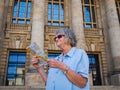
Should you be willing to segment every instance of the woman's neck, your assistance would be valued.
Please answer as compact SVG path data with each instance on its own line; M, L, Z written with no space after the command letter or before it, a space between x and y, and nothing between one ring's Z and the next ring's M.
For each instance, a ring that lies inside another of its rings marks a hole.
M64 55L65 55L69 52L72 47L69 45L68 45L64 47L63 50Z

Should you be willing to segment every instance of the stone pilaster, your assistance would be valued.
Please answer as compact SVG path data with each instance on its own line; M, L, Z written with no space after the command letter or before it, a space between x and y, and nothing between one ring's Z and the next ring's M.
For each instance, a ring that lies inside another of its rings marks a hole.
M77 47L84 49L86 49L85 37L84 33L83 22L82 7L82 5L81 0L72 0L71 2L72 6L71 4L71 9L72 13L71 11L72 17L72 27L75 32L77 39Z
M44 50L44 10L45 12L44 8L45 0L34 0L33 6L33 10L32 25L32 29L31 38L31 42L35 42L39 45L42 50ZM36 70L32 65L31 63L28 71L26 74L26 86L41 86L39 87L43 88L45 87L45 83L43 81L41 77L38 73L37 71L36 73Z
M120 28L118 18L116 9L115 0L105 0L106 11L107 19L108 30L110 45L111 53L112 55L113 65L114 63L113 68L114 66L113 70L113 74L111 78L112 78L111 83L116 85L120 85L120 78L117 77L120 77L120 39L119 41L120 35ZM114 82L114 80L116 80L117 78L117 82Z

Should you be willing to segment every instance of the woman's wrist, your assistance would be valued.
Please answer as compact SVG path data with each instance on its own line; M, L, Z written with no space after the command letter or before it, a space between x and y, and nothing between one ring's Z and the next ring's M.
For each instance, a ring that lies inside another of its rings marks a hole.
M62 65L61 69L65 75L68 71L69 69L69 67L67 65Z
M39 69L43 67L43 65L39 64L38 65L36 68L37 69Z
M64 74L68 74L67 73L69 69L69 67L67 65L63 72Z

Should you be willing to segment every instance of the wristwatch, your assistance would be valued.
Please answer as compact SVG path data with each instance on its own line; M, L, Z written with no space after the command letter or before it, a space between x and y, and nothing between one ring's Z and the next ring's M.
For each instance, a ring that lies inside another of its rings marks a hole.
M68 72L69 68L67 65L66 68L63 72L65 74Z

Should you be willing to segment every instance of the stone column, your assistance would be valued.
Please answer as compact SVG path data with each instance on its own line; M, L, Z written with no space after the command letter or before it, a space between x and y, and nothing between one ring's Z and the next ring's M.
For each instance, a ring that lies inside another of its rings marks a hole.
M71 11L72 19L72 27L75 32L77 39L77 47L84 49L86 49L85 37L84 33L83 20L82 7L82 5L81 0L72 0L71 5L72 3L71 7L72 13Z
M1 0L0 3L0 51L1 53L1 48L2 44L1 46L2 40L3 37L2 36L4 35L2 25L3 27L3 20L4 8L4 0Z
M44 10L45 12L44 8L45 0L34 0L33 6L33 10L32 25L32 29L31 38L31 42L36 42L40 47L40 48L44 50ZM38 73L37 71L36 73L36 70L32 65L31 63L28 71L26 74L26 85L29 86L40 86L38 87L43 88L45 87L45 83L43 81L41 77Z
M34 0L33 11L32 26L32 33L31 42L36 42L40 47L42 50L44 47L44 10L45 12L44 7L45 0Z
M120 28L119 24L118 17L116 9L115 0L105 0L106 11L107 19L108 30L110 45L111 52L113 63L114 64L113 67L114 67L113 70L113 75L111 77L111 83L115 85L120 85Z
M3 20L4 8L4 0L1 0L0 3L0 56L1 58L2 45L2 41L4 33L3 30ZM4 84L3 83L4 76L0 75L0 86ZM1 61L1 60L0 59L0 61Z

